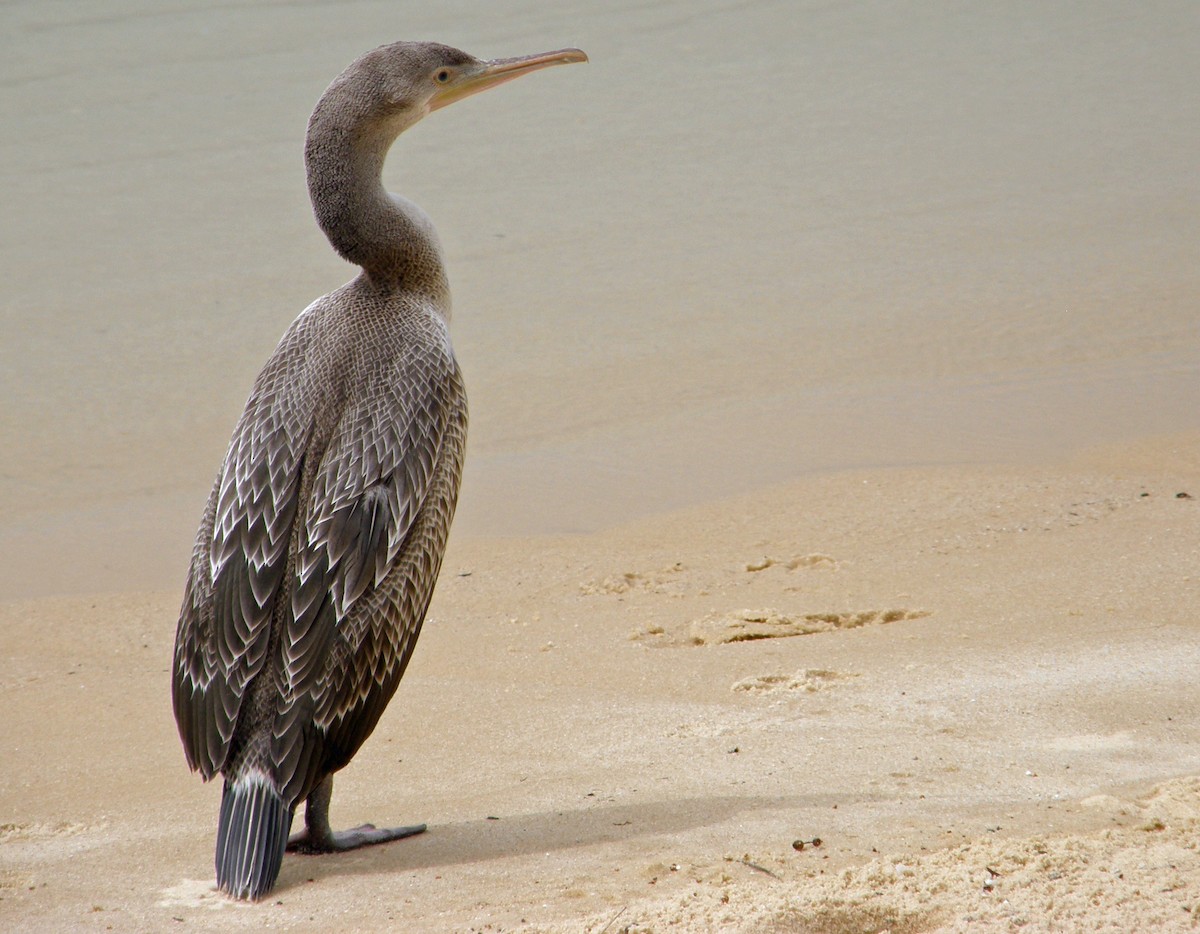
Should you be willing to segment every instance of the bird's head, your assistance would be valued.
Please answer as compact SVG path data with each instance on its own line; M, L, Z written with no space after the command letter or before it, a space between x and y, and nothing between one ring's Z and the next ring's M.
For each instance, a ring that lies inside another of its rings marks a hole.
M565 49L519 57L493 60L481 60L453 47L431 42L398 42L377 48L360 57L339 76L329 90L338 89L341 104L352 102L360 117L371 123L386 124L391 131L400 132L429 113L469 96L538 70L556 65L587 61L587 55L578 49Z

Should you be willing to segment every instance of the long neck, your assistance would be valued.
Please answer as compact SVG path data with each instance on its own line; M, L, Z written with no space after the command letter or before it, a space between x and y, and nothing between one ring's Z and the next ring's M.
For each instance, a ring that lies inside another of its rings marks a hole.
M330 98L328 94L319 103L309 122L305 153L309 190L317 221L337 253L362 267L372 284L382 289L425 293L448 310L448 288L438 238L426 216L416 206L385 191L380 174L389 148L406 124L370 122L358 116L352 102Z

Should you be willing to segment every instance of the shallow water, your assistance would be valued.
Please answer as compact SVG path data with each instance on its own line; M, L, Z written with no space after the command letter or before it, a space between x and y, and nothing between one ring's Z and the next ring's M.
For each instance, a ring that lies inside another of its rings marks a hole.
M1186 0L1131 6L1115 2L899 5L858 3L511 4L458 3L405 11L384 3L203 7L188 3L15 3L0 9L0 70L6 131L0 142L6 205L0 231L1 394L0 595L180 584L198 512L255 372L296 312L350 276L311 222L299 157L307 112L330 78L362 50L397 37L436 38L491 57L578 44L592 63L550 71L436 115L401 140L386 171L389 184L426 208L445 239L456 303L454 333L472 397L472 436L457 535L581 531L820 469L1058 456L1085 445L1195 427L1200 388L1199 251L1200 8Z

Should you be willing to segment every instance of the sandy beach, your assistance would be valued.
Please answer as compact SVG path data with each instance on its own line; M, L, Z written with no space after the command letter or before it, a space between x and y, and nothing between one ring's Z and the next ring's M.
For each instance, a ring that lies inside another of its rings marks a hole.
M0 8L6 207L0 226L0 442L0 926L7 930L231 930L646 932L1192 931L1200 924L1200 427L1198 13L1191 2L896 6L889 3L489 4L462 1L430 10L383 4L13 3ZM167 674L184 573L201 506L255 372L298 311L351 276L312 223L300 155L307 112L330 78L362 51L395 38L436 38L488 58L577 44L592 57L435 114L397 143L384 179L430 212L445 242L472 421L462 499L429 620L405 679L374 735L336 782L334 824L428 822L426 835L337 857L286 857L278 889L261 905L232 904L213 890L212 847L219 790L188 773L171 716Z

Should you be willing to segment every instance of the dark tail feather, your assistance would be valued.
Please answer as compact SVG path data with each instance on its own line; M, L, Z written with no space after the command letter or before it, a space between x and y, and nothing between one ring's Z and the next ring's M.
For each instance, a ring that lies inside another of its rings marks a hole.
M260 774L225 782L220 810L215 859L218 888L236 898L257 900L267 894L275 885L288 839L292 818L292 811L269 780Z

